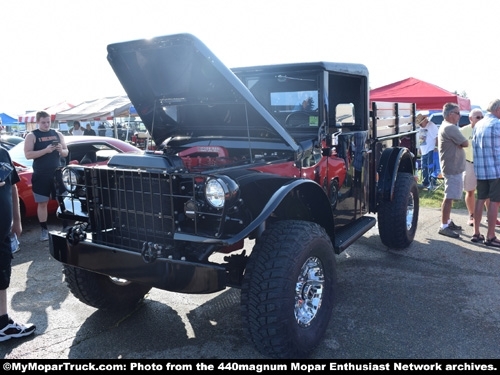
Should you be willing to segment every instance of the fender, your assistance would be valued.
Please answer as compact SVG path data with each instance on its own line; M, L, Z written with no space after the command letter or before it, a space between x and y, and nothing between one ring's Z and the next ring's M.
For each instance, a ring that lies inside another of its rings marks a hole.
M414 156L407 148L395 147L391 148L388 148L384 150L381 156L377 172L379 177L377 187L377 202L384 201L392 201L393 197L394 189L398 173L401 172L414 174L413 160Z
M291 180L278 188L272 195L258 215L240 232L230 238L222 239L214 239L208 240L204 238L204 242L228 246L232 245L248 237L252 232L257 230L259 235L264 231L266 222L271 215L277 210L284 207L284 199L291 193L296 193L307 208L307 213L306 217L280 217L281 220L288 219L302 219L316 222L323 226L331 238L334 239L334 221L330 203L326 194L319 184L311 180L301 179L297 180ZM199 237L183 233L175 233L174 240L196 241L200 241Z

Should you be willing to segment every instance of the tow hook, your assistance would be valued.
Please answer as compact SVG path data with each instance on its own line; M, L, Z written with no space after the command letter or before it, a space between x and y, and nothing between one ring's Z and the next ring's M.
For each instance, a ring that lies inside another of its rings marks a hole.
M141 255L145 263L153 263L157 258L159 254L161 254L162 250L162 246L151 242L144 242L141 253Z
M68 242L72 245L76 245L81 241L82 241L86 238L86 234L85 230L87 229L88 224L78 224L73 226L67 231L66 238Z

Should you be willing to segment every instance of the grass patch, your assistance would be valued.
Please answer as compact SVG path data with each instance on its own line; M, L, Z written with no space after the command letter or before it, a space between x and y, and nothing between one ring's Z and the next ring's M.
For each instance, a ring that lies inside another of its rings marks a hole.
M420 206L423 207L436 208L440 208L444 197L444 187L441 187L433 191L419 189L419 198ZM465 192L464 192L461 200L455 200L453 203L452 209L467 209L465 202ZM421 184L420 177L416 183Z

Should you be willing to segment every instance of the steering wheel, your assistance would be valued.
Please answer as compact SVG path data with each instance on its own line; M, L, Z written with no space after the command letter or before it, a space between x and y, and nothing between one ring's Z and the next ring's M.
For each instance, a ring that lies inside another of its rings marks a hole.
M311 115L310 112L302 111L296 111L291 113L286 117L285 122L285 127L293 127L308 126L309 122L309 116Z

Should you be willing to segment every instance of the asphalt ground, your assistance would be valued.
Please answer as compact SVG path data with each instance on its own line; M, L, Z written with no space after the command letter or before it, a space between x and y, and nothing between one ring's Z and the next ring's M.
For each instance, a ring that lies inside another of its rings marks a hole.
M498 347L500 340L500 250L471 242L472 227L465 227L468 213L464 210L451 210L455 223L464 227L461 239L452 239L437 234L440 218L440 209L421 208L416 239L407 250L391 251L381 244L376 227L337 257L338 288L339 292L332 319L323 341L310 356L314 359L500 359ZM17 321L35 323L38 329L33 336L0 343L1 356L5 359L223 359L264 359L242 333L239 309L239 289L229 289L210 295L184 295L154 289L133 312L113 313L99 311L80 302L70 293L63 280L61 265L50 256L47 242L39 242L39 227L36 219L25 220L20 252L14 255L11 286L8 291L9 314ZM60 222L52 216L49 229L60 229Z

